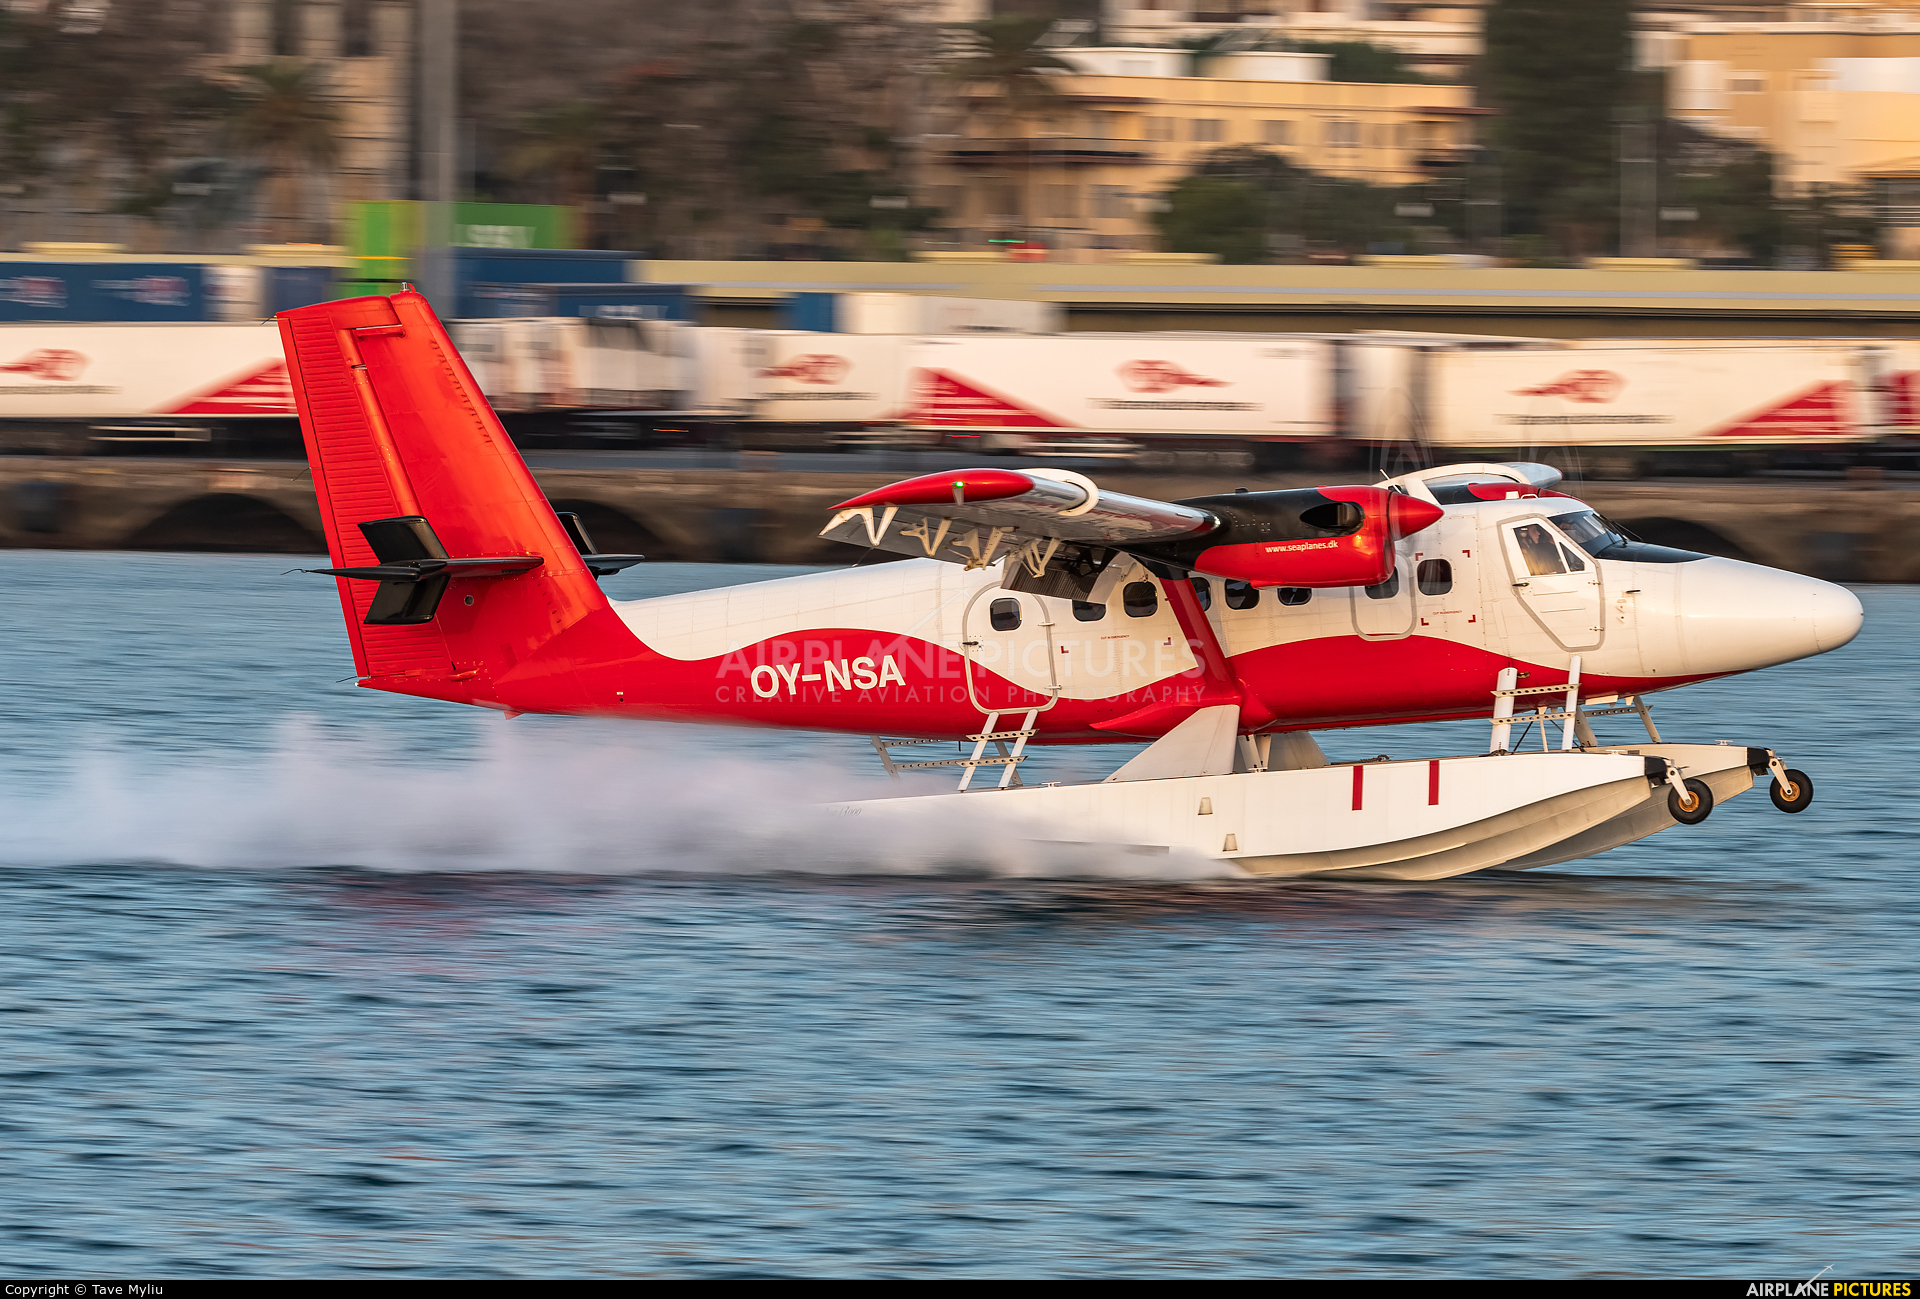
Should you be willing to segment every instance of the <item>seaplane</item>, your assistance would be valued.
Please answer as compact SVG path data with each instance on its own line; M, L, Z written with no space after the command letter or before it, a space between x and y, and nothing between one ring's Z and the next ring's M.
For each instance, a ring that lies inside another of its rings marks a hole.
M1705 819L1714 807L1769 776L1771 802L1792 814L1812 804L1813 781L1766 746L1664 740L1647 701L1660 692L1844 647L1862 627L1861 604L1844 588L1797 574L1635 541L1566 491L1552 467L1527 463L1452 464L1373 483L1162 500L1111 491L1074 471L981 467L909 478L845 500L823 522L823 536L850 545L848 568L687 594L611 601L598 582L643 558L599 553L578 518L553 511L423 295L409 290L304 307L278 317L327 540L338 591L360 686L502 711L722 723L868 735L887 774L956 768L958 789L836 803L833 812L881 823L979 823L1045 842L1203 855L1252 875L1424 879L1569 862ZM1486 751L1417 759L1329 762L1314 732L1451 719L1489 722ZM1037 745L1146 744L1101 781L1029 784L1019 774ZM1603 743L1593 722L1618 715L1634 736ZM917 746L957 743L957 757L912 756Z

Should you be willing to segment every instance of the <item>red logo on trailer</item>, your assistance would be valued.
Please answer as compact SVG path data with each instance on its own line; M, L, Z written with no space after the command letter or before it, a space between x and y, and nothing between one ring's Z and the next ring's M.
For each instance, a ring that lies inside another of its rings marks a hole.
M1713 437L1816 437L1845 436L1859 431L1852 416L1851 385L1835 381L1812 385L1784 402L1746 415L1712 432Z
M292 415L297 412L285 362L276 361L235 379L226 380L165 413L171 414Z
M1127 361L1116 370L1124 385L1131 391L1146 393L1161 393L1173 391L1181 387L1214 387L1229 386L1227 382L1193 374L1175 363L1161 360Z
M805 354L792 359L784 365L762 371L760 378L791 379L805 384L831 385L844 379L853 367L844 357L828 354Z
M1563 396L1574 402L1589 403L1606 403L1616 399L1625 386L1625 381L1618 374L1603 370L1577 370L1568 372L1550 383L1528 388L1513 390L1513 395L1534 396Z
M916 372L908 420L918 424L963 427L1018 427L1049 428L1072 427L1069 423L940 370L928 369Z
M80 353L66 349L42 348L28 353L19 360L10 363L0 364L0 373L21 373L39 379L55 382L70 382L78 379L88 364L88 358Z

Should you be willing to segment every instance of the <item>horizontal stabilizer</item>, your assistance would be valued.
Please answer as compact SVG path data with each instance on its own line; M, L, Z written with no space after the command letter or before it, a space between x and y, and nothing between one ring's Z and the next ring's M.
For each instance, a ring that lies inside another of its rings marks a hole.
M357 525L379 563L372 565L334 567L303 571L342 578L381 583L363 620L365 625L386 626L422 624L431 621L452 578L488 578L517 576L542 566L546 560L540 555L451 558L426 519L416 515L364 521Z
M645 556L638 554L603 554L597 551L579 514L575 512L557 512L557 518L594 576L603 577L644 562Z
M319 574L361 580L416 582L439 576L476 578L510 576L526 572L545 563L542 556L510 556L411 560L364 567L326 568L303 571Z

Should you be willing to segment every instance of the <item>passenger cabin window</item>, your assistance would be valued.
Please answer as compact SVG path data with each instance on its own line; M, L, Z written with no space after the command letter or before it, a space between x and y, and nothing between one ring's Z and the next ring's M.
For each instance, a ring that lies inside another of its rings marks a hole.
M1193 576L1190 580L1198 603L1202 611L1209 611L1211 607L1211 586L1208 579L1198 576Z
M1450 561L1442 559L1421 560L1416 573L1418 589L1421 594L1431 596L1448 594L1453 583Z
M1297 606L1306 604L1311 600L1313 592L1311 588L1282 587L1277 589L1279 601L1283 606Z
M1107 608L1105 604L1080 601L1072 601L1073 612L1075 619L1084 622L1094 622L1102 620L1106 614Z
M999 598L991 602L990 609L990 624L995 631L1016 631L1021 625L1021 615L1019 601L1015 598Z
M1372 599L1381 600L1394 598L1400 590L1400 578L1397 570L1393 575L1381 583L1363 588L1367 596Z
M1126 614L1131 617L1149 617L1156 613L1158 608L1158 592L1156 586L1150 582L1127 583L1123 589L1123 606Z
M1227 607L1236 610L1242 610L1252 608L1259 602L1260 591L1249 582L1231 580L1224 583L1224 596Z

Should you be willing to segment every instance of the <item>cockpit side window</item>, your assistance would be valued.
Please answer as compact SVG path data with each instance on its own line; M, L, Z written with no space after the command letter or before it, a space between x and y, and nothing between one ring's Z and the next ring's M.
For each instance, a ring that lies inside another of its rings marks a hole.
M1513 528L1512 534L1531 577L1561 574L1568 571L1563 553L1549 530L1539 523L1525 523Z

